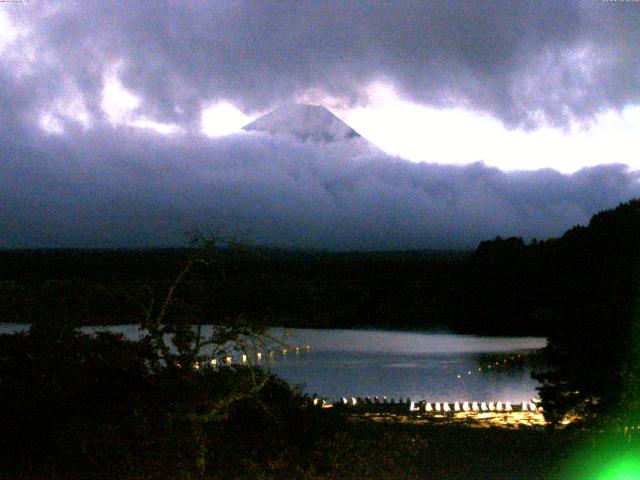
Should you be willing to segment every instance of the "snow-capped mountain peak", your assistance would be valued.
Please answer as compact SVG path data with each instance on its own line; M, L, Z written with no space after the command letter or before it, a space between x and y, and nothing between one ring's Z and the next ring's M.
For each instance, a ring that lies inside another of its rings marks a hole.
M258 131L276 135L286 135L293 136L301 140L322 143L327 143L357 138L361 136L353 129L324 107L318 105L298 104L288 104L282 106L250 123L242 128L249 131Z

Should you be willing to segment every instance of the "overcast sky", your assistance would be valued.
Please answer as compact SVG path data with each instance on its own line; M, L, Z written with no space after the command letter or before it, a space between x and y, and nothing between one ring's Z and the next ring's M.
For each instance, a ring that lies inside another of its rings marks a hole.
M184 232L196 228L247 237L261 243L310 248L361 249L475 247L480 240L498 235L547 238L586 221L594 213L640 194L640 1L498 1L494 2L378 1L216 1L132 2L92 0L0 2L0 247L69 246L144 246L184 244ZM383 151L364 155L341 148L239 130L246 123L290 101L323 104Z

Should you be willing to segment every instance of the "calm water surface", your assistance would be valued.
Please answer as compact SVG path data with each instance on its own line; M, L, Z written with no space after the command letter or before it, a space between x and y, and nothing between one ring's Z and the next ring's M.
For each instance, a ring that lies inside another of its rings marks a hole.
M547 339L530 337L510 338L482 337L433 333L414 333L386 331L323 330L290 329L286 331L291 345L311 345L311 352L288 353L286 357L276 356L271 365L273 371L292 383L302 385L307 393L332 398L366 396L409 397L414 400L447 401L464 401L469 400L522 402L537 396L537 382L530 377L531 368L527 362L510 361L510 357L544 347ZM495 360L500 360L502 365L495 367ZM487 368L490 360L492 369Z
M307 393L333 399L352 396L409 397L414 400L445 401L527 401L536 396L537 382L530 377L531 367L527 361L519 362L508 359L546 346L545 338L527 337L507 338L458 335L435 333L419 333L367 330L307 329L273 329L270 333L293 347L310 345L312 350L296 353L291 348L287 355L278 354L263 364L290 383L301 385ZM138 326L125 326L105 327L111 331L122 332L129 338L139 338ZM13 324L0 324L0 333L9 333L26 327ZM501 361L500 366L495 366L496 359Z

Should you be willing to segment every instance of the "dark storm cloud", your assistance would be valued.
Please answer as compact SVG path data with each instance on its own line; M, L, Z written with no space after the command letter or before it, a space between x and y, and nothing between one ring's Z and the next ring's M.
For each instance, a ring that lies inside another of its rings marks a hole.
M363 87L373 80L391 81L405 96L434 105L462 105L493 113L510 125L548 121L560 124L573 117L586 119L596 111L638 102L638 11L636 4L555 2L442 3L434 2L266 2L113 2L84 0L80 2L0 4L21 32L11 44L0 45L0 247L53 246L149 246L183 244L186 231L198 229L248 237L260 243L336 249L470 247L495 235L547 238L588 220L593 213L640 194L638 175L619 165L606 165L565 175L549 170L508 174L481 164L459 167L411 163L382 155L353 159L346 149L322 147L247 133L211 141L196 133L202 102L225 97L250 110L263 109L313 89L354 102L365 101ZM121 81L142 100L139 114L185 126L188 133L168 136L108 124L100 106L104 76L119 62ZM71 102L81 96L95 123L86 129L60 112L78 114ZM47 135L38 127L43 112L49 112L65 131L63 135Z
M605 109L640 103L640 7L632 2L575 1L538 1L448 2L408 0L395 2L373 1L322 1L116 2L101 0L86 0L56 4L33 2L10 10L15 21L28 26L35 32L39 71L48 86L73 79L92 110L97 112L104 70L115 62L122 61L122 77L127 87L141 96L147 113L161 120L188 124L197 118L203 100L228 98L247 110L263 110L314 88L350 102L365 101L363 87L375 80L390 80L404 96L433 105L460 105L492 113L509 125L564 124L571 119L584 119ZM50 96L51 91L35 88L31 94Z
M38 137L34 134L21 143L0 134L2 144L0 170L0 247L71 246L151 246L184 244L187 230L213 231L246 238L263 244L335 249L369 249L474 247L481 239L513 235L542 238L557 235L573 225L586 222L593 213L640 194L639 176L620 165L601 166L565 176L550 170L509 174L478 164L461 167L412 163L388 157L352 159L339 156L323 147L270 138L260 134L244 134L213 140L189 136L161 137L107 129L58 137Z

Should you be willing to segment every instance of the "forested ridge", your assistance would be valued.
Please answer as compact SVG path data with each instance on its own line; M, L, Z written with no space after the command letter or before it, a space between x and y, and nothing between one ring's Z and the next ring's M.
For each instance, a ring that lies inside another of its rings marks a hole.
M180 289L185 300L199 308L199 321L217 322L240 314L273 325L308 327L370 327L424 329L441 328L463 333L551 335L560 325L574 322L579 316L594 316L594 311L621 312L637 292L640 251L640 201L634 200L595 215L587 226L576 226L558 238L526 243L519 236L482 241L474 251L324 252L302 251L249 247L219 249L220 270L202 271ZM4 321L31 322L67 320L81 324L136 322L140 316L139 305L162 293L191 250L186 249L113 250L17 250L0 252L0 316Z
M218 250L221 269L200 272L181 287L182 297L201 308L203 321L216 322L240 314L274 325L303 326L425 328L445 325L451 309L456 309L455 288L458 269L469 252L442 252L432 251L337 253L280 250L251 247ZM152 295L162 293L190 253L189 249L145 250L29 250L0 252L0 315L7 321L25 322L58 320L62 317L83 324L137 322L139 315L138 302L146 303Z

